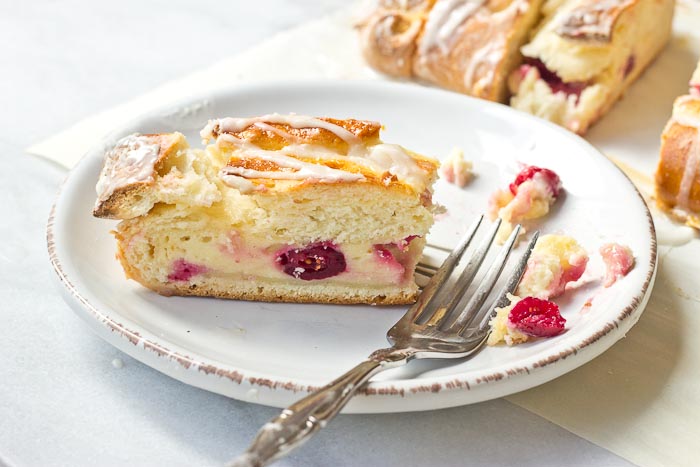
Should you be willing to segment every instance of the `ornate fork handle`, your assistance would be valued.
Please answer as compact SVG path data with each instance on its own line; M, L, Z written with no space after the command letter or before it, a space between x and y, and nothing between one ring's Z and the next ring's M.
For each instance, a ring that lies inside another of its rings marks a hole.
M283 410L280 415L263 426L246 452L232 462L231 467L261 467L284 455L302 444L334 417L349 401L357 390L374 375L382 371L404 365L416 354L412 350L389 348L376 351L370 357L327 385Z

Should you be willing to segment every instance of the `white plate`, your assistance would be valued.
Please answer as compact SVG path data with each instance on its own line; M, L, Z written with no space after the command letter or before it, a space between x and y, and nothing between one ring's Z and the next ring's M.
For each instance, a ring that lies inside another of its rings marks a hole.
M477 214L485 211L489 193L511 181L521 162L551 168L561 176L566 194L540 228L544 231L573 234L592 256L588 273L594 281L559 300L569 330L560 336L513 347L489 347L467 362L421 361L381 374L347 406L346 412L386 412L434 409L472 403L510 394L544 383L591 360L619 340L639 318L653 284L656 262L656 242L652 220L636 189L616 167L582 139L551 124L503 106L420 86L373 82L271 84L225 90L136 120L89 152L70 173L58 197L48 227L48 248L68 304L104 339L135 358L183 382L242 400L282 407L344 372L377 348L386 346L385 331L402 315L404 307L388 307L276 304L196 298L162 297L126 279L114 256L116 243L109 233L114 224L91 216L97 178L104 148L126 133L182 130L195 145L198 131L210 117L256 115L273 112L373 119L387 126L382 139L440 158L457 145L474 161L477 178L465 190L438 181L436 199L448 207L448 213L435 224L428 241L451 247ZM603 270L596 250L606 241L617 241L631 246L638 264L627 277L605 290L596 278ZM582 313L583 303L594 296L592 308Z

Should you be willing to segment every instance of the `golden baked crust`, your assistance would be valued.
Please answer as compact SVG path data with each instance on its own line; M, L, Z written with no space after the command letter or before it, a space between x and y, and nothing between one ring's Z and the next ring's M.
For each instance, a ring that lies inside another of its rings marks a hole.
M157 202L157 195L153 190L155 179L164 159L179 151L190 147L182 133L166 133L163 134L130 135L118 141L114 147L106 153L103 166L97 187L98 197L93 212L94 217L116 219L128 219L144 214ZM134 154L140 150L141 154Z
M520 61L519 47L523 44L529 31L537 21L543 0L437 0L433 1L379 1L377 7L361 26L361 43L365 59L375 69L394 76L419 78L462 93L494 101L504 101L507 96L506 80L509 73Z
M266 150L278 150L290 144L294 141L298 144L308 144L319 145L342 154L347 154L348 148L348 143L327 129L316 127L307 127L297 128L286 123L264 122L264 126L257 125L258 122L252 122L240 130L231 131L222 128L218 121L212 125L210 139L216 139L222 134L227 134L246 141ZM381 126L378 122L349 119L342 120L324 117L319 117L318 120L341 127L357 137L365 144L373 143L378 140ZM226 140L222 140L223 144L226 144ZM292 137L285 137L285 134ZM229 142L228 146L233 146Z
M370 303L374 305L404 305L414 303L418 297L419 291L415 284L399 289L386 287L384 290L362 289L349 290L345 287L330 287L326 285L319 287L307 284L302 290L297 287L284 287L277 284L273 286L269 284L258 284L254 282L239 282L233 286L229 283L215 278L207 279L193 285L185 283L170 283L166 285L159 282L140 280L135 277L131 277L146 287L163 296L188 296L211 297L237 300L291 303L355 304L362 303Z
M380 185L385 189L395 189L421 192L436 179L438 164L436 160L419 155L396 145L386 145L378 137L382 126L377 122L349 119L345 120L272 114L267 116L249 119L228 119L212 120L201 134L206 141L216 141L207 149L227 162L222 172L245 173L245 177L263 194L307 188L309 184L321 180L325 182L351 182ZM334 180L311 176L307 177L283 176L290 173L289 158L309 164L310 168L322 166L336 172L340 177ZM418 176L399 177L389 169L398 164ZM393 157L396 164L378 163L377 158ZM354 174L357 177L342 177L341 173ZM275 156L274 152L284 153L282 159ZM374 157L376 162L367 162Z
M673 115L666 126L661 138L660 157L655 176L656 192L656 201L658 206L669 213L674 217L686 223L690 226L700 229L700 98L688 95L679 97L674 104Z

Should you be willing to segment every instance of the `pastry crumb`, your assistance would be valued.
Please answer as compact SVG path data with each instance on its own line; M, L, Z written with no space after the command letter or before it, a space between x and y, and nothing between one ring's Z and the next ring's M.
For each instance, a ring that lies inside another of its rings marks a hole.
M461 149L455 147L441 164L440 168L440 172L447 182L454 184L462 188L469 184L474 177L473 168L473 162L465 159L463 152Z
M630 248L624 245L613 243L604 244L599 250L605 264L606 270L605 277L603 283L605 288L612 286L618 279L627 275L634 266L635 262L634 256Z
M577 281L583 275L589 260L588 254L573 237L562 235L550 234L541 236L538 240L528 261L527 267L516 293L521 296L531 296L543 299L550 299L564 293L568 283Z
M507 189L499 189L491 195L489 202L489 215L492 220L498 218L502 219L502 223L497 234L496 240L499 244L503 244L511 233L515 225L521 222L546 216L562 191L562 185L559 176L549 169L532 166L525 166Z
M509 314L515 304L522 299L516 295L509 294L510 305L500 308L496 308L496 315L490 320L491 332L487 341L487 345L493 346L504 343L508 346L511 346L528 341L530 337L509 325Z

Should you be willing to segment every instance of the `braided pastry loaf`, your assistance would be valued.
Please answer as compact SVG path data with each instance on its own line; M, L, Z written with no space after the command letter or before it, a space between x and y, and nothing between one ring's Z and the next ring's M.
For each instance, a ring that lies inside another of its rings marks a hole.
M460 92L484 99L504 102L507 97L506 84L508 73L520 63L519 47L524 43L530 30L538 19L542 0L379 0L364 22L360 25L362 48L365 57L369 64L378 70L393 76L404 77L415 77Z

